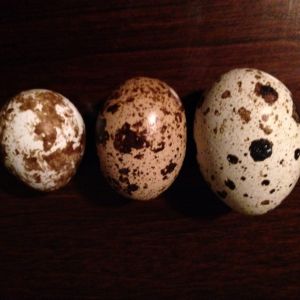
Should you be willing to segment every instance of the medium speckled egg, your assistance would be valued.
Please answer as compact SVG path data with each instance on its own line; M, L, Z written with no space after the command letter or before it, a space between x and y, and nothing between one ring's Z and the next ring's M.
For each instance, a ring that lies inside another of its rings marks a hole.
M33 90L24 91L13 98L3 107L0 113L0 144L2 156L1 158L8 170L32 188L43 191L48 191L55 190L67 184L75 173L78 165L83 155L85 146L85 128L83 120L81 116L73 104L63 96L53 91L42 89L31 89Z
M96 128L97 136L97 148L101 169L111 186L123 196L138 200L148 200L156 197L170 186L178 174L184 159L186 147L186 121L184 109L178 96L174 90L165 83L160 80L142 77L127 80L112 96L105 104L99 115Z
M220 198L232 208L242 213L253 215L263 214L279 205L295 186L300 174L300 147L299 120L291 94L284 84L274 77L264 72L254 69L234 69L222 76L207 93L203 103L196 109L194 128L194 137L197 148L197 158L202 174L213 190Z

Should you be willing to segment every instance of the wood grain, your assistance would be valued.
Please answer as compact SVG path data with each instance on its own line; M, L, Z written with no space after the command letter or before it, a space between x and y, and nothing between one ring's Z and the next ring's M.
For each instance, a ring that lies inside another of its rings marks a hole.
M196 166L194 144L191 136L195 104L216 77L231 68L245 66L259 68L273 74L286 83L293 94L296 104L300 109L300 1L202 1L134 0L106 1L84 0L24 1L0 1L0 104L4 103L9 97L24 89L43 87L58 91L72 100L84 116L88 130L88 142L86 155L74 180L62 190L49 194L40 194L21 185L1 168L0 173L0 299L257 299L298 299L300 292L300 185L297 186L281 207L262 217L245 217L231 211L212 194L204 183ZM173 186L158 199L148 203L139 203L126 200L113 193L100 175L94 144L94 123L99 107L114 88L126 79L138 75L152 76L166 81L177 90L185 104L189 128L188 152L182 171Z

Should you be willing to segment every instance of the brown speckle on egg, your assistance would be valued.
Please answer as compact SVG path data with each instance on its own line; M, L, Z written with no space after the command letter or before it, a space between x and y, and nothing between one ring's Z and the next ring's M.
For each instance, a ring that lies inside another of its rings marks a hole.
M164 176L168 174L173 172L177 164L172 162L171 160L170 162L165 168L161 170L161 174Z
M269 205L270 203L270 201L268 200L263 200L261 203L261 205Z
M209 113L210 109L208 106L204 112L203 113L205 117L208 113Z
M242 107L238 109L238 113L240 117L243 121L244 123L248 123L251 119L251 112L245 108L243 107Z
M292 117L298 125L299 122L300 124L300 119L298 114L297 111L295 103L293 103Z
M266 126L260 122L259 124L259 128L267 135L271 134L273 130L268 126Z
M272 87L268 85L264 85L258 82L257 82L255 86L255 90L254 91L257 96L261 96L267 103L271 105L275 102L276 102L278 98L278 94L276 90Z
M229 90L227 90L223 92L221 96L222 100L223 99L231 97L231 94Z
M122 127L117 130L115 135L114 142L114 146L116 150L122 153L131 153L132 148L133 149L140 149L144 147L148 147L149 143L146 139L145 135L130 129L130 125L126 122L125 122Z
M270 181L268 180L264 180L261 182L261 186L262 185L268 186L270 183Z
M272 155L272 151L273 143L266 139L259 139L251 142L251 144L249 148L250 154L254 161L262 161L268 158Z
M297 148L294 153L294 156L295 160L299 160L298 159L300 155L300 149L298 148Z
M226 180L224 181L226 182L224 182L227 187L232 190L234 190L236 186L235 185L235 184L232 180L228 179Z
M230 154L228 154L227 157L228 162L231 164L237 164L239 160L237 156Z

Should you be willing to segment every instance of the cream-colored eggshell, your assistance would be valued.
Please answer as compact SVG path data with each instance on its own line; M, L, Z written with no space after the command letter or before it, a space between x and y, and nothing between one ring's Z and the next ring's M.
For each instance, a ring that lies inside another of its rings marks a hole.
M75 173L78 165L83 155L85 146L85 126L82 118L75 106L66 98L60 94L49 90L41 89L33 89L22 92L10 100L2 109L0 113L0 144L2 152L2 159L6 167L15 175L25 183L35 189L43 191L49 191L57 189L67 184Z
M99 115L97 123L97 148L102 172L114 189L124 196L138 200L148 200L156 197L170 186L178 174L184 159L186 147L186 120L183 106L176 92L166 84L160 80L142 77L127 80L112 96L106 103L103 110Z
M235 69L223 75L213 86L206 95L203 104L196 109L194 128L194 137L197 147L197 158L202 174L215 193L232 208L242 213L255 215L263 214L279 205L295 186L300 174L300 146L299 119L290 92L282 82L267 73L253 69Z

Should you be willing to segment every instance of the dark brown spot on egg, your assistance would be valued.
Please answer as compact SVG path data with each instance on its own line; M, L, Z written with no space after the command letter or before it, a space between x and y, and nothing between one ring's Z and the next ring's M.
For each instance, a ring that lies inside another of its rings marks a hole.
M235 185L235 184L232 180L228 179L226 180L224 181L226 182L224 182L227 187L232 190L234 190L236 186Z
M127 101L129 103L134 101L134 97L130 96L126 99L126 103Z
M139 186L135 184L129 184L126 189L126 192L130 195L134 192L138 190L139 188Z
M248 197L248 194L246 193L242 195L244 196L242 197Z
M145 154L139 153L133 157L136 159L140 159L139 160L143 158L145 156L143 155Z
M205 116L209 113L210 109L208 106L205 111L203 113L204 117Z
M278 98L278 94L276 90L272 87L269 85L264 85L258 82L257 82L255 86L255 90L254 91L257 96L261 96L265 101L267 103L271 105L275 102L276 102Z
M270 203L270 201L268 200L263 200L261 203L261 205L269 205Z
M294 153L294 156L295 160L299 160L298 159L300 155L300 149L298 148L297 148Z
M119 182L127 184L130 184L129 180L127 176L120 175L119 178Z
M129 168L121 168L120 170L119 168L119 173L123 175L128 175L129 171L130 172Z
M140 120L140 121L137 122L132 125L132 127L136 128L137 129L141 127L142 127L143 123L144 122Z
M300 119L298 113L297 114L297 109L295 103L293 103L293 106L292 117L295 121L296 123L300 123Z
M146 139L145 135L141 132L141 133L134 131L130 129L130 126L126 121L121 128L117 130L114 140L114 146L116 150L122 153L131 153L131 149L140 149L145 147L149 147L149 143Z
M250 154L253 160L257 162L258 161L262 161L266 159L272 155L272 151L273 143L266 139L259 139L251 142L251 144L249 148Z
M164 124L161 128L160 132L163 134L166 132L167 128L166 124L165 126Z
M231 164L237 164L239 160L237 156L230 154L228 154L227 157L228 162Z
M242 181L245 181L246 179L243 175L241 178Z
M175 115L175 119L177 123L181 123L182 121L182 113L180 112L176 112Z
M73 166L73 162L75 161L79 161L79 159L82 153L82 145L79 146L74 149L73 147L73 143L69 142L64 149L58 149L52 153L48 155L43 155L43 159L47 162L48 166L53 170L59 173L62 169L70 169L68 170L74 169Z
M214 134L217 134L217 127L213 129Z
M169 111L164 107L160 108L160 109L163 113L165 115L170 115L171 114L170 111Z
M270 183L270 181L268 180L263 180L261 183L261 185L268 186Z
M241 107L240 109L239 107L238 113L241 119L246 123L248 123L251 119L251 111L250 111L243 107Z
M240 81L237 82L238 86L238 91L241 92L242 90L242 82Z
M270 190L270 194L273 194L275 191L275 189L271 189L273 190Z
M170 173L172 173L177 165L177 164L172 162L171 160L170 162L165 168L161 170L161 174L164 176L165 176Z
M160 142L159 144L158 142L158 147L157 147L153 149L150 149L155 153L156 153L164 150L165 146L165 142Z
M108 106L106 110L108 112L113 114L118 111L119 107L119 105L118 104L114 104L109 106Z
M227 90L223 92L221 96L222 100L223 99L231 97L231 92L228 90Z
M260 121L259 126L259 128L267 135L271 134L273 130L268 126L263 125Z
M23 157L24 164L26 171L41 171L42 169L38 161L37 157L33 156L34 154L33 155L29 155L25 154Z
M257 79L261 79L261 76L259 75L255 75L256 80Z
M214 115L218 116L222 114L217 110L215 110L214 113Z
M32 175L35 182L37 183L41 183L41 176L38 174L36 173Z

